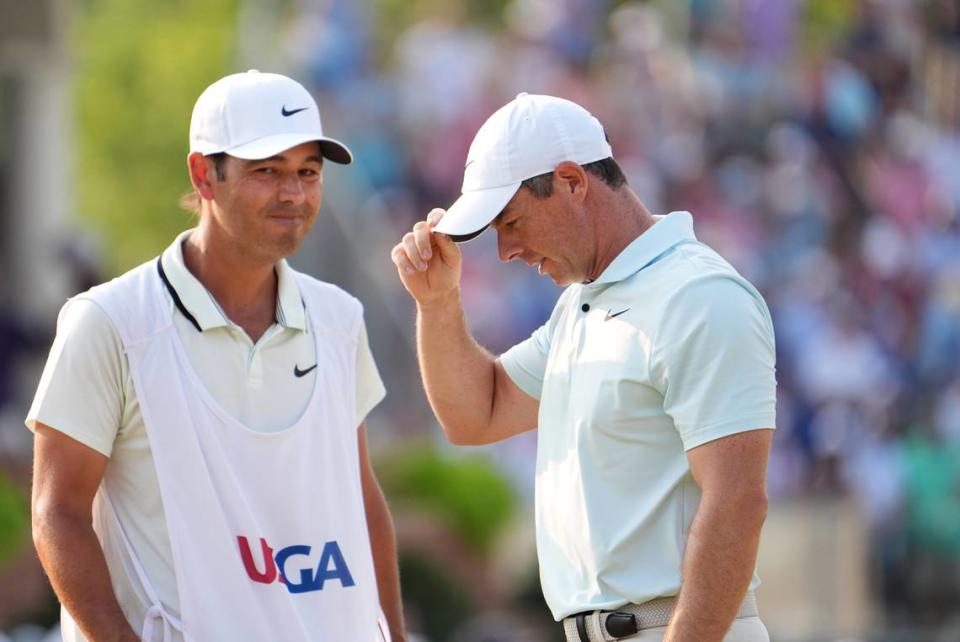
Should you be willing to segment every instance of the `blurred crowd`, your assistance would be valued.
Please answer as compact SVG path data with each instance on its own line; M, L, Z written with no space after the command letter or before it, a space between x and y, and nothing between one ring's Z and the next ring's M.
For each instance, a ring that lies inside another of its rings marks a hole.
M938 618L960 599L960 102L960 3L953 0L778 0L693 0L689 3L615 2L608 0L512 0L499 19L484 25L455 3L417 2L422 14L408 25L377 26L369 9L348 0L307 1L288 25L284 46L324 105L327 122L352 145L359 162L356 207L369 257L384 257L374 277L396 310L410 307L385 258L391 245L432 207L448 205L458 195L468 144L485 117L521 91L559 95L580 102L601 119L633 189L653 213L690 210L699 238L714 247L763 291L773 313L778 341L779 420L770 467L770 494L774 501L836 495L851 497L870 526L872 582L889 617ZM465 246L465 304L475 333L493 350L503 350L545 321L559 291L521 266L497 266L494 239L487 235ZM520 451L516 461L527 461L534 442L521 440Z
M352 147L358 163L326 188L343 213L343 235L317 239L317 252L346 258L329 280L349 283L360 272L374 352L391 395L386 404L389 421L412 433L427 420L411 354L412 307L389 262L389 248L433 207L448 205L458 196L469 142L486 117L520 91L559 95L582 103L600 119L632 187L652 212L691 211L698 237L716 249L764 293L774 318L778 344L779 420L768 474L772 501L849 496L870 527L875 594L890 621L942 618L960 601L960 2L953 0L697 0L686 2L618 2L614 0L513 0L487 3L411 2L408 19L389 25L371 4L345 0L300 0L282 26L280 42L295 75L317 93L326 130ZM560 290L522 265L497 265L494 235L486 234L464 246L464 302L475 335L494 352L523 339L547 318ZM500 447L498 459L529 493L535 439L528 434ZM10 399L4 371L23 328L2 320L0 335L0 406ZM487 15L471 14L473 5L486 5Z

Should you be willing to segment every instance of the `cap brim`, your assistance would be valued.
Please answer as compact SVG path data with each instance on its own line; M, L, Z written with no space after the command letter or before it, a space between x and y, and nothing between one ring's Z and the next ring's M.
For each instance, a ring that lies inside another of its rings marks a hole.
M223 151L229 155L248 160L254 160L268 158L279 154L286 150L306 142L317 141L323 157L340 164L349 164L354 160L351 152L342 142L326 137L318 137L314 134L304 133L291 133L264 137Z
M520 187L521 181L503 186L466 192L450 207L433 230L450 236L455 242L463 242L471 239L482 233L504 208Z

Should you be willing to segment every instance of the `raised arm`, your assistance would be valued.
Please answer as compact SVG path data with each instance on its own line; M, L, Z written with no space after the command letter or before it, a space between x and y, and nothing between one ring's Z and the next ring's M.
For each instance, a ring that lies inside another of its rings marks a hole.
M139 639L124 617L113 591L106 562L92 526L92 504L108 461L107 457L39 421L35 428L32 506L33 539L41 562L58 597L87 639L122 642L135 642Z
M390 253L402 282L417 304L417 351L424 387L429 401L449 440L457 444L484 444L501 440L536 427L538 402L516 386L494 356L478 344L470 333L464 315L460 294L461 258L460 250L448 236L431 231L443 214L443 210L433 210L426 221L419 222Z

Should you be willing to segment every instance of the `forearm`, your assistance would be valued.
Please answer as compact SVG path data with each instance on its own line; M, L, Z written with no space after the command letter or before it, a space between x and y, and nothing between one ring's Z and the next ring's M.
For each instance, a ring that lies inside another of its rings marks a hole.
M762 497L752 497L733 502L727 497L722 501L709 499L705 496L692 523L683 561L683 581L677 605L663 642L720 642L729 629L744 598L754 572L761 529L766 513L766 500Z
M381 489L377 484L373 490L374 496L370 502L367 517L373 558L381 607L387 619L393 642L404 642L406 639L399 578L397 549L394 525Z
M83 520L69 515L45 514L33 517L34 540L40 560L58 597L87 639L108 642L134 642L140 639L127 622L115 596L102 550L91 525Z
M442 301L428 306L418 306L417 321L417 343L419 364L426 394L434 412L450 440L455 443L477 443L484 440L482 436L491 421L495 390L495 358L475 341L468 329L458 291Z

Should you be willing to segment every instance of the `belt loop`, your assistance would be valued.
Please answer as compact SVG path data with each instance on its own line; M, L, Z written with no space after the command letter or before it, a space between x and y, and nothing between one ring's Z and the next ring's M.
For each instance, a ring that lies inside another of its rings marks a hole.
M605 641L607 638L605 634L604 628L601 624L602 611L598 610L592 612L591 616L590 616L594 626L594 630L599 640Z
M580 642L590 642L587 632L585 618L586 620L586 613L580 613L575 616L576 627L578 635Z

